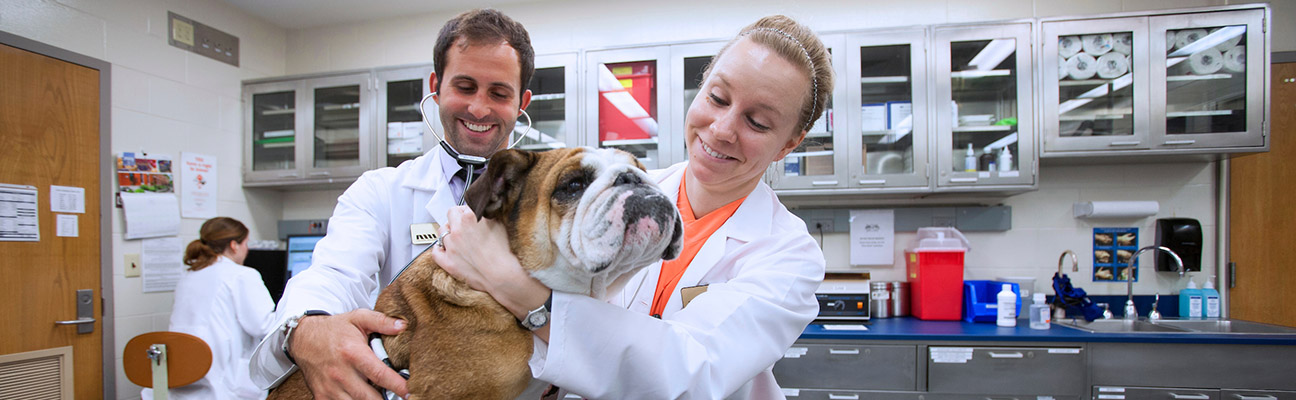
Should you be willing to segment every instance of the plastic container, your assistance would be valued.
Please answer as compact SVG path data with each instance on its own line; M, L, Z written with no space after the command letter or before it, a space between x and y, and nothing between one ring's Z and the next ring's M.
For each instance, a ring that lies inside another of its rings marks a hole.
M963 306L962 319L967 322L995 322L998 315L998 299L997 295L1004 285L1008 285L1013 293L1020 293L1018 284L1006 282L983 280L969 280L963 282ZM1020 302L1014 301L1013 315L1017 315L1020 311Z
M997 164L999 172L1007 172L1013 170L1012 163L1012 155L1008 147L1004 146L1001 150L998 157Z
M1220 294L1214 287L1212 280L1209 279L1205 281L1201 290L1203 305L1203 316L1206 318L1220 318L1221 314L1220 305Z
M977 158L975 152L971 143L969 143L967 149L965 160L965 165L964 172L977 172Z
M1019 302L1018 301L1020 296L1014 289L1015 284L1007 283L1003 283L1001 289L997 295L996 320L996 324L1001 327L1015 327L1018 313Z
M970 250L967 239L957 229L949 227L919 228L917 236L909 248L905 250L906 273L910 291L910 311L915 318L926 320L959 320L962 314L962 292L964 261L965 253Z
M1198 289L1193 281L1189 278L1189 282L1186 288L1180 291L1179 296L1179 314L1181 318L1202 318L1203 314L1202 305L1202 291Z
M1030 329L1043 330L1051 329L1051 315L1049 307L1045 302L1046 298L1045 293L1036 292L1033 296L1033 302L1030 306L1029 311L1029 325Z

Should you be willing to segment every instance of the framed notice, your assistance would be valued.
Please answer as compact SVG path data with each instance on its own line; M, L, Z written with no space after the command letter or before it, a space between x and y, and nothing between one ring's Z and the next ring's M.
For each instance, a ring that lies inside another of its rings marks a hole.
M1135 259L1132 268L1129 263L1133 254L1138 249L1138 228L1133 227L1125 228L1094 228L1093 241L1093 282L1124 282L1131 279L1137 282L1138 278L1138 260Z

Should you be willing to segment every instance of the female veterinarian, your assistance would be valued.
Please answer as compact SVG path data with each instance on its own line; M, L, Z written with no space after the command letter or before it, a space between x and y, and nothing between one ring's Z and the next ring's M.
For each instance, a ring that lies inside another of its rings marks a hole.
M705 73L701 92L689 109L685 120L688 161L651 173L668 196L674 198L685 223L684 250L679 258L644 268L607 301L552 291L525 274L509 250L502 226L488 220L478 221L465 206L451 209L443 250L433 250L436 263L476 288L488 292L520 319L548 308L551 322L536 331L537 342L530 364L534 377L581 397L605 399L726 398L755 399L784 398L770 370L818 312L814 292L824 275L825 259L801 220L790 214L760 177L771 163L781 159L800 144L812 122L822 115L833 81L828 52L811 30L786 17L772 15L745 28L721 50Z

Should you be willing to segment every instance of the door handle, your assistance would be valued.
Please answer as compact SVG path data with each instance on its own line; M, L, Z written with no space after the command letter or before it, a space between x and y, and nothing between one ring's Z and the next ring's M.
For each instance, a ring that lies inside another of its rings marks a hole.
M1178 400L1209 400L1210 396L1206 394L1179 394L1171 392L1170 395L1173 399Z
M1023 353L1019 352L1003 353L989 352L990 357L993 359L1020 359L1024 357Z
M1109 143L1110 146L1135 146L1141 143L1138 141L1114 141Z
M883 185L887 182L883 179L884 180L860 180L857 182L861 185Z
M1171 141L1167 141L1162 144L1164 145L1190 145L1195 143L1195 140L1173 140Z
M96 322L93 312L93 290L89 289L80 289L75 292L76 314L76 320L55 321L55 325L76 325L78 334L92 333L94 330L94 322Z
M55 325L74 325L87 324L96 322L96 319L92 318L87 318L83 319L72 320L62 321L55 321Z
M818 186L837 185L839 181L833 180L831 181L812 181L812 185Z
M979 178L951 178L950 181L952 183L976 183L978 179Z

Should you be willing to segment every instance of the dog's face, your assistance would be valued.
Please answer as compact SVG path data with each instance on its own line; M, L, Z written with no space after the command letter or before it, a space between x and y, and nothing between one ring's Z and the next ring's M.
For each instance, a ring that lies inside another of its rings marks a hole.
M629 153L612 149L568 148L536 153L507 149L494 155L482 179L467 190L465 200L476 215L501 221L508 230L512 249L526 270L552 289L601 297L608 291L617 289L636 270L660 259L674 259L682 247L682 221L674 205L649 178L638 161Z

